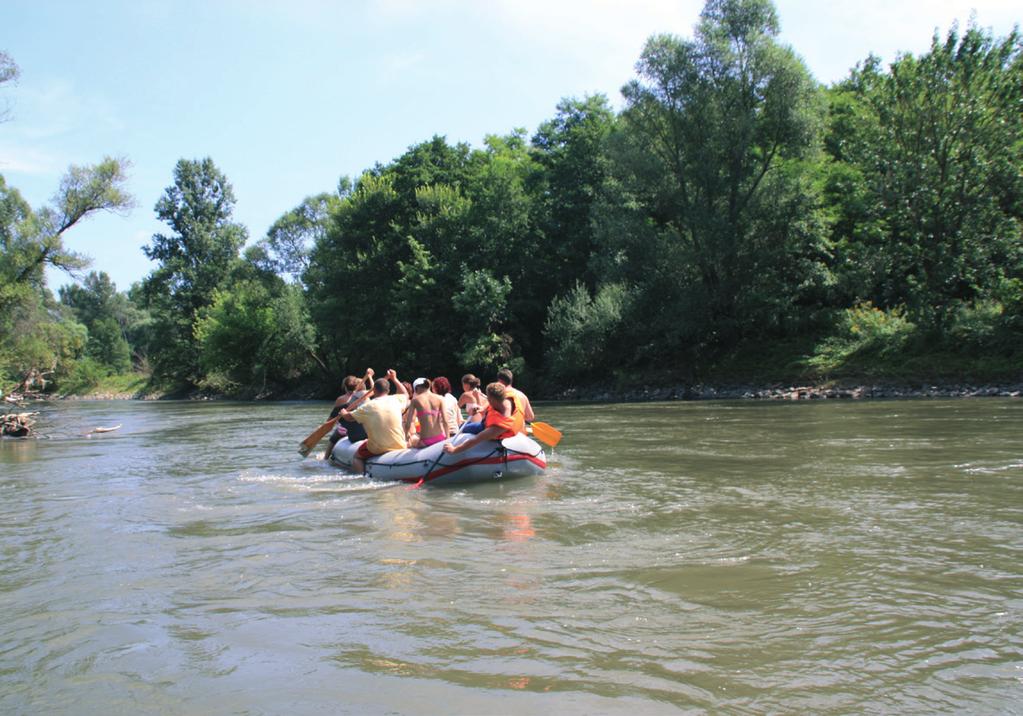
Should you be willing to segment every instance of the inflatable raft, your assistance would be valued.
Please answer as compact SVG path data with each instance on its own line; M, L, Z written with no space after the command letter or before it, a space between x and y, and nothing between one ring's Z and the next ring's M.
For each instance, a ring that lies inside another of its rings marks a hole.
M415 483L422 481L431 485L455 485L495 481L542 474L546 468L546 457L540 445L525 435L519 435L499 441L485 441L463 452L456 454L443 454L443 442L425 448L392 451L366 461L364 474L371 479ZM352 460L361 441L353 443L345 437L334 446L329 461L342 468L352 471ZM455 445L472 438L467 433L451 438Z

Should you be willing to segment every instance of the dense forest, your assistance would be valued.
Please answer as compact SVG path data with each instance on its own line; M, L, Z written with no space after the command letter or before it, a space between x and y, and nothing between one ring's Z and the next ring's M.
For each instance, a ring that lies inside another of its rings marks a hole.
M167 228L143 249L158 268L124 293L102 272L83 273L88 261L64 246L61 235L96 211L131 209L123 158L69 169L51 206L32 208L0 176L0 390L37 386L60 392L86 390L114 373L143 372L154 389L249 395L330 394L342 376L371 366L430 375L493 374L498 366L511 366L524 385L548 396L571 384L627 385L650 380L825 380L844 377L1019 378L1023 361L1023 42L1016 32L1001 39L973 25L935 36L926 54L902 54L888 66L869 56L832 87L818 84L794 50L778 42L778 15L769 0L708 0L691 39L662 34L648 39L616 112L603 95L564 99L538 128L488 136L478 149L437 135L288 211L257 241L231 216L235 198L230 182L210 158L179 161L154 211ZM45 283L47 265L85 278L53 295ZM0 52L0 86L18 75L15 60Z

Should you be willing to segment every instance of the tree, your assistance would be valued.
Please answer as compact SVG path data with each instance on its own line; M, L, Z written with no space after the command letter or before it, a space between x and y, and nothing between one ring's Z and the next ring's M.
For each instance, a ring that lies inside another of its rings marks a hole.
M558 104L556 117L541 124L531 141L536 151L534 157L540 168L530 188L534 198L535 223L543 236L543 251L535 259L541 262L550 292L545 304L559 291L579 280L592 289L598 281L592 265L597 246L593 223L593 206L610 172L610 159L607 154L607 141L616 125L616 118L604 94L578 99L564 99Z
M637 248L648 261L641 287L677 316L674 339L665 342L667 350L696 341L730 347L743 337L782 330L807 289L815 291L828 251L821 221L793 222L799 217L821 213L813 183L803 178L816 149L823 109L820 92L802 61L788 48L777 43L778 20L770 0L708 0L692 41L662 34L649 39L638 64L639 78L622 88L627 105L622 117L623 128L613 143L621 181L612 191L629 193L644 209L638 228L646 240L621 239L621 246ZM649 309L650 301L639 300L635 307ZM651 246L647 221L656 229ZM616 204L630 204L626 197L615 199Z
M336 210L340 201L350 190L348 179L343 179L339 186L339 196L325 193L308 197L297 207L284 214L272 225L259 245L266 253L266 266L279 274L299 278L309 266L309 254L316 242L322 239L328 229L331 212Z
M943 40L935 33L929 51L918 57L901 54L886 72L873 57L861 64L831 92L831 119L826 146L835 161L827 189L838 212L835 233L841 250L843 283L849 302L869 301L883 308L908 307L913 322L944 333L962 305L1004 295L1004 287L1023 278L1023 111L1023 42L1017 31L1000 40L971 25L963 35L954 26Z
M132 205L133 199L124 191L126 160L108 159L92 167L71 167L63 179L51 206L34 211L15 188L9 187L0 175L0 379L12 379L19 382L28 374L48 374L59 378L68 374L84 348L86 328L75 321L69 309L62 309L46 288L45 266L49 265L71 272L85 266L89 260L63 247L63 233L93 213L104 210L123 211Z
M126 337L137 319L137 313L131 306L127 296L117 292L116 286L105 272L90 272L81 286L73 284L59 288L60 302L73 309L77 320L88 328L88 340L86 346L86 353L110 371L123 372L131 368L131 351Z
M235 390L241 387L257 387L264 393L268 384L279 386L302 375L309 366L314 335L298 287L280 284L276 293L257 281L243 281L215 292L211 305L201 310L195 325L195 334L204 375L203 384L219 390Z
M21 288L27 285L42 286L45 281L43 270L47 264L70 273L88 265L88 259L63 247L63 234L84 219L100 211L124 212L134 206L134 199L123 188L126 181L127 160L107 158L95 166L80 167L72 165L62 180L52 205L34 212L15 189L9 189L0 175L0 285L0 311L5 310Z
M0 51L0 85L16 82L20 74L20 70L18 66L10 56L6 52ZM9 106L6 102L0 109L0 122L8 121L10 114Z
M246 228L230 220L235 200L231 185L209 157L202 160L179 160L174 171L174 184L167 188L155 207L156 215L175 232L170 235L156 234L143 250L147 256L161 264L143 281L143 290L162 342L153 351L154 370L163 377L198 384L201 378L198 349L194 334L194 324L200 310L213 302L216 292L228 275L246 238Z

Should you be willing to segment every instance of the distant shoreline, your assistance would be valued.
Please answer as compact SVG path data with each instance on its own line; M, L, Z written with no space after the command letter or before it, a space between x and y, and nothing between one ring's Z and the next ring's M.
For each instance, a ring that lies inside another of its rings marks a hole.
M552 393L541 391L530 395L536 401L614 403L625 402L629 403L671 401L745 400L762 401L849 400L924 398L965 398L988 397L1016 398L1023 397L1023 380L1016 382L852 382L837 384L774 383L770 384L739 383L733 384L673 384L662 387L618 388L606 386L579 386ZM250 396L215 394L196 391L192 393L100 392L78 395L54 396L48 399L72 401L131 400L168 400L266 402L281 401L329 401L334 396L319 396L313 391L299 391L263 396Z

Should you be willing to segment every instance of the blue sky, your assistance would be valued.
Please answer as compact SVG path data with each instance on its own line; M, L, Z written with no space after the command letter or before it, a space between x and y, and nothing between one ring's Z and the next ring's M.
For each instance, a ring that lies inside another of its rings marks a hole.
M93 269L107 271L122 291L153 269L141 250L153 234L170 230L154 218L153 207L168 185L177 159L211 157L232 183L237 199L235 219L248 227L250 242L261 238L275 219L309 195L333 189L341 175L357 176L376 162L387 163L410 146L438 134L479 146L484 136L523 127L530 132L552 115L560 98L603 92L620 107L620 87L630 79L646 37L662 31L690 37L703 0L176 0L0 0L0 45L22 68L19 83L0 87L0 106L10 105L10 120L0 125L0 173L37 209L49 200L69 164L93 164L109 154L132 160L129 188L139 204L130 214L97 216L66 234L65 245L93 257ZM1004 0L861 0L855 3L812 0L776 0L784 41L798 51L819 81L832 83L872 52L889 62L899 51L925 51L935 28L944 33L954 20L964 26L974 11L978 24L1005 36L1023 17L1017 3ZM70 281L64 274L52 273L51 288Z

